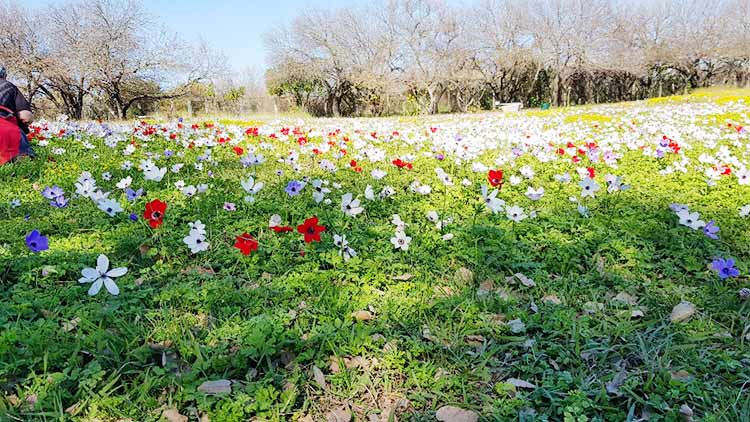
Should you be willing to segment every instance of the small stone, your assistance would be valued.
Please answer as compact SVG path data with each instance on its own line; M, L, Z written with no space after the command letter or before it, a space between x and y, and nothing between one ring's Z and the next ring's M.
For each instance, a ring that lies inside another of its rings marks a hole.
M492 323L499 326L500 325L505 325L505 321L506 317L504 314L493 314L489 315L488 320Z
M172 409L168 409L163 412L162 416L170 422L188 422L188 417L184 415L180 414L178 410L174 408L170 408Z
M484 344L485 340L484 336L478 335L467 335L465 338L466 342L472 345L475 345L480 346Z
M688 405L684 404L680 406L680 413L684 422L692 422L694 421L693 417L694 413Z
M356 320L361 321L369 321L374 319L372 312L363 310L361 310L353 313L352 315Z
M517 273L513 275L520 281L523 286L528 287L535 287L536 283L531 279L525 275L521 273Z
M533 384L523 380L514 378L510 378L505 381L505 382L516 387L516 388L531 389L535 389L538 387L537 386Z
M79 322L81 321L79 317L77 317L67 322L63 322L62 326L64 330L64 331L69 332L77 328Z
M631 318L641 318L645 316L645 314L642 310L638 309L636 309L631 311Z
M385 336L379 333L376 333L370 336L373 342L385 341L386 340Z
M587 302L583 305L583 309L585 313L590 314L595 314L603 311L604 310L604 306L602 303L589 301L591 302Z
M515 319L508 322L508 326L510 327L512 333L516 334L521 333L525 331L525 324L519 319Z
M314 365L312 369L315 382L323 389L325 389L327 385L325 377L321 369Z
M475 412L469 410L465 410L457 407L451 406L442 406L436 413L436 419L441 422L477 422L480 416Z
M672 372L671 373L671 379L677 381L685 382L690 381L695 378L690 374L690 373L684 370L680 370Z
M638 300L637 298L629 294L624 292L619 292L613 299L613 301L618 302L625 303L623 304L633 305L633 306L637 304Z
M349 422L352 417L351 411L347 407L343 407L345 408L340 408L332 410L326 414L326 422Z
M480 284L476 292L477 297L482 298L487 297L494 289L494 282L491 280L486 280L481 283Z
M672 323L677 323L684 322L690 319L695 313L696 309L695 305L687 301L683 301L674 307L671 314L670 319Z
M456 272L455 277L457 281L464 283L468 283L472 282L473 278L473 272L469 269L464 267L460 267Z
M203 382L198 388L198 391L211 395L220 394L224 394L231 393L231 381L224 379L220 380L210 381Z
M556 305L561 305L562 303L558 296L554 295L546 295L540 300L544 303Z

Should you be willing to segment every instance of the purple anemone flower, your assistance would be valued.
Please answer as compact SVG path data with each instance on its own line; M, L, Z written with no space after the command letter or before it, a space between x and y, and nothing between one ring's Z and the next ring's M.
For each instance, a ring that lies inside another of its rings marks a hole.
M730 258L726 259L718 258L712 262L711 267L713 270L717 271L719 276L721 280L731 277L736 277L740 274L738 269L734 267L735 264L734 259Z
M67 206L68 204L68 199L61 195L57 197L50 201L50 205L51 205L56 208L63 208Z
M56 185L55 185L51 187L46 187L43 189L42 194L45 198L49 200L53 200L56 198L64 195L64 193L63 189Z
M49 246L48 242L48 238L40 234L39 230L34 230L27 235L25 240L27 246L32 252L37 253L43 251L48 250Z
M143 195L145 191L141 188L136 191L130 188L127 188L125 192L127 197L127 201L133 202Z
M290 196L295 196L299 194L303 188L304 186L302 182L294 180L293 180L288 183L288 184L285 190L288 194Z
M710 220L704 227L703 230L705 235L710 238L716 240L720 237L715 233L718 233L720 230L718 226L717 227L714 220Z

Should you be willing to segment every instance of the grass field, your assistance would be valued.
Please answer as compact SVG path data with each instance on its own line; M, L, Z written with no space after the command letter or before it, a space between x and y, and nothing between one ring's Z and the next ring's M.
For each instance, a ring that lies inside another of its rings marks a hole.
M259 122L182 122L101 124L54 121L39 123L33 136L37 157L0 167L0 420L161 421L395 420L508 421L750 421L750 290L750 211L750 127L749 93L717 91L645 102L519 113L377 119L284 119Z

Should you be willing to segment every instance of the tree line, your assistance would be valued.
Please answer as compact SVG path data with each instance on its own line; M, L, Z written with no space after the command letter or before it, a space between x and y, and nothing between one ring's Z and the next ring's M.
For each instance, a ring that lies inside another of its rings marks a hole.
M132 0L84 0L59 3L34 12L24 8L18 3L0 1L0 61L9 69L9 73L36 108L66 114L72 118L122 118L149 111L165 100L184 97L207 89L206 84L213 72L225 66L225 59L204 43L190 44L164 28L148 14L140 2Z
M158 111L168 114L270 112L298 108L317 116L414 114L492 109L496 103L521 102L528 107L548 103L555 106L640 99L686 92L694 88L720 84L743 86L750 84L750 0L478 0L463 6L452 6L441 0L377 0L332 10L306 9L287 24L264 35L269 65L264 75L252 69L231 73L221 52L203 42L188 43L165 28L136 0L66 0L32 12L13 0L0 0L0 60L40 114L64 113L73 118L126 118Z
M468 6L451 6L439 0L384 0L333 10L307 10L300 13L292 22L265 35L270 67L266 73L266 84L271 94L292 99L300 107L316 115L378 115L404 113L464 112L473 109L488 109L498 102L521 102L528 107L548 103L554 106L632 100L686 92L693 88L721 84L744 86L750 85L750 0L635 0L624 2L613 0L480 0Z

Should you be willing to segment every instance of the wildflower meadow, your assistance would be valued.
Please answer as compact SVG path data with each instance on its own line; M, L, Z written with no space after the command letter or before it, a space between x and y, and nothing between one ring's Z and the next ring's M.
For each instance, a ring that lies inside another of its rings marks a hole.
M629 103L519 112L358 119L270 118L254 121L153 120L116 123L77 122L64 119L36 122L30 130L37 157L0 166L0 410L1 420L174 421L383 421L409 420L476 421L746 421L750 418L750 128L750 95L685 96Z

